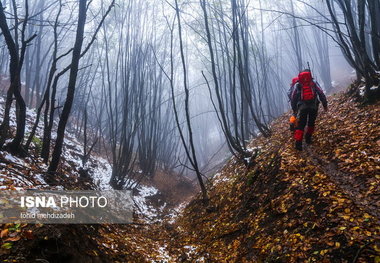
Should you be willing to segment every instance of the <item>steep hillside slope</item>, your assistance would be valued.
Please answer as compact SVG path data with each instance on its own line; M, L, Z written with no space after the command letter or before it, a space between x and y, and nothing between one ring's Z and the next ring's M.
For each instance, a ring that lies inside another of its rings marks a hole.
M191 195L192 189L188 182L181 178L164 182L175 175L171 174L161 174L153 179L157 181L141 184L134 192L134 197L136 225L116 227L105 225L66 225L0 224L0 262L118 262L143 262L146 255L141 255L133 242L127 242L123 235L121 243L117 243L110 237L125 230L132 237L141 232L146 233L140 226L161 220L163 214L173 213L172 203L180 188L186 193L187 197ZM110 188L109 181L112 172L112 168L108 161L94 151L84 167L82 162L83 152L83 144L80 139L76 138L75 133L69 130L66 133L60 169L54 184L49 184L44 180L47 172L47 166L39 156L42 141L43 129L39 127L31 145L30 155L25 158L19 158L5 151L0 151L0 191L30 189L66 190L93 189L102 190ZM28 135L36 118L36 111L28 108L26 130ZM11 130L15 131L15 113L14 108L11 112ZM2 119L4 103L4 99L0 95L0 119ZM141 245L147 242L149 235L144 235L138 240ZM119 249L119 244L129 252L123 255ZM173 193L167 194L170 186ZM54 131L53 138L56 136Z
M127 225L67 226L2 225L1 245L10 243L12 247L1 247L0 259L9 262L34 262L40 260L51 262L217 262L380 262L380 103L368 106L361 106L343 95L329 96L330 111L319 116L313 145L305 147L303 153L294 150L292 135L288 128L289 115L285 114L271 124L273 135L269 138L259 137L250 143L252 154L248 167L235 159L231 159L220 172L208 182L209 204L204 206L199 196L195 197L186 208L182 207L176 210L149 207L150 197L157 195L157 190L151 187L143 187L135 201L140 208L134 224ZM4 152L0 152L2 167L0 179L2 189L11 189L15 187L44 187L45 183L40 174L44 167L34 167L32 159L19 159ZM66 151L64 170L73 175L70 167L80 166L80 150L77 143L69 136ZM96 174L100 175L110 169L97 160L93 160L99 170ZM87 183L76 176L76 183L86 187Z
M289 115L285 114L272 124L273 135L269 138L258 138L250 145L256 156L252 158L252 165L248 168L232 159L221 172L215 176L209 189L210 201L209 207L203 209L199 199L194 200L186 209L177 223L177 240L182 240L170 248L176 262L380 262L380 104L361 107L341 94L329 98L330 109L329 113L321 113L318 119L314 143L302 152L295 151L288 125Z

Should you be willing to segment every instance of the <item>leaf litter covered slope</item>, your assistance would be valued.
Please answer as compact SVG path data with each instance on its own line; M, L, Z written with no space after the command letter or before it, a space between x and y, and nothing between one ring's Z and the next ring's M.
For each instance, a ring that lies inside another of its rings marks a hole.
M141 225L120 226L101 229L102 240L96 240L104 246L98 253L107 254L117 262L378 262L380 248L379 199L380 167L379 144L380 134L378 124L380 117L379 104L361 108L341 95L330 98L330 112L320 114L314 145L305 148L305 152L298 152L293 149L293 141L288 130L288 116L284 115L272 124L273 134L271 138L257 138L250 146L253 153L252 164L249 168L233 159L214 178L209 186L210 203L205 209L199 197L194 199L174 224L169 220L157 223L148 223L143 219L138 221Z
M249 168L232 159L220 173L216 175L209 186L210 202L208 207L204 208L199 198L194 199L174 224L169 221L157 223L139 225L119 227L102 232L104 247L100 253L110 254L118 262L378 262L380 246L379 242L380 224L377 214L379 210L379 144L380 134L378 124L380 117L379 104L361 108L341 95L330 98L330 112L320 114L314 145L305 148L304 152L298 152L293 149L293 141L288 130L288 116L284 115L274 122L272 126L273 134L272 138L257 138L250 146L255 157Z
M60 241L58 248L61 252L65 241L69 242L73 238L78 242L88 242L80 250L83 256L80 260L84 262L146 262L379 262L380 239L379 206L380 161L379 150L380 141L379 121L380 117L379 104L361 108L341 95L330 98L330 110L328 114L321 113L318 119L314 145L308 147L302 152L298 152L293 149L291 134L288 130L288 116L284 115L272 124L272 138L257 138L250 146L253 153L252 164L249 168L233 159L217 174L209 185L210 204L205 209L199 197L194 199L173 225L173 218L156 222L137 218L134 225L99 226L82 228L70 234L72 226L61 229L52 226L49 233L57 232L62 238L49 237L45 227L38 230L21 226L22 239L41 242L41 238L30 237L27 231L32 230L33 235L45 236L53 242ZM77 262L75 258L61 259L65 262ZM69 251L68 255L79 254ZM83 237L76 235L82 231Z
M233 159L214 180L209 188L210 202L208 209L203 209L200 200L194 200L185 210L182 216L177 222L177 239L168 250L177 257L174 262L380 262L380 224L379 220L380 164L380 109L379 104L364 107L360 107L342 95L329 97L330 113L321 113L317 121L317 127L313 146L306 146L303 152L294 151L293 142L288 127L288 115L282 116L272 124L273 135L269 138L259 138L253 141L251 146L258 155L249 169Z

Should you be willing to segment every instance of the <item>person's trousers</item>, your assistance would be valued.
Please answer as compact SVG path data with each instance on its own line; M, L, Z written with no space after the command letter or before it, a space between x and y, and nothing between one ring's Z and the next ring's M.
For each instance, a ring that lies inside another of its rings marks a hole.
M302 141L305 127L307 125L306 135L307 134L311 136L313 134L315 125L316 117L317 119L318 109L316 108L304 108L306 109L299 110L297 117L298 121L298 124L295 131L294 136L295 140L298 141Z

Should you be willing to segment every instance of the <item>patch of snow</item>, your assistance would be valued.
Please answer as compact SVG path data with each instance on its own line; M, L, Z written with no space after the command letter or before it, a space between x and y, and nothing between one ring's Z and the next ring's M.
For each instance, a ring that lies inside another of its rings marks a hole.
M206 262L204 257L196 257L196 256L198 252L198 247L197 247L193 245L188 245L183 247L185 250L185 252L188 257L193 259L195 258L197 259L193 262L202 263Z
M158 208L156 208L148 204L147 197L153 196L157 194L159 190L154 187L141 185L137 187L138 192L140 193L134 196L133 195L133 199L136 207L136 212L141 215L147 219L151 221L162 221L158 217L160 213L161 212L162 212L166 205L166 203L162 206Z
M139 191L139 195L145 198L149 196L153 196L153 195L157 194L158 190L156 188L148 186L141 185L138 189Z
M365 85L361 85L363 86L359 86L359 95L363 97L365 93ZM376 86L372 86L371 88L370 86L370 90L374 91L378 89L380 87Z
M107 160L104 159L99 157L94 157L86 164L86 168L89 168L91 164L89 162L98 164L94 167L91 167L92 177L96 185L98 185L100 191L101 190L108 190L111 188L109 184L110 178L111 180L112 171L112 167Z
M170 256L168 251L167 249L167 245L163 245L158 248L159 258L160 262L165 263L163 262L168 262L172 261L172 257ZM152 262L157 262L156 260L152 260Z
M187 250L187 253L195 252L197 248L198 247L196 247L192 245L189 245L182 247Z
M41 184L46 184L46 182L41 174L36 174L35 177Z
M67 136L67 139L69 139L69 140L65 140L65 143L66 147L69 146L80 153L82 153L83 149L83 147L81 147L81 143L76 139L71 136Z
M62 156L65 158L66 162L71 162L75 166L79 168L80 167L82 167L82 160L76 155L75 157L73 154L72 155L70 150L67 150L63 152Z
M167 215L168 216L165 216L169 218L168 222L173 224L178 217L178 215L182 213L185 208L187 204L187 202L183 202L176 207L172 209L171 210Z
M359 95L363 97L365 92L365 86L360 86L359 89Z
M5 159L9 161L20 165L25 166L25 162L21 159L14 156L6 152L2 152L0 153L5 154L4 157Z
M213 184L216 185L221 184L219 183L227 182L231 180L231 178L225 176L220 173L217 173L213 178Z
M262 148L262 146L257 146L255 147L248 147L247 150L249 152L253 152L257 150L261 150Z

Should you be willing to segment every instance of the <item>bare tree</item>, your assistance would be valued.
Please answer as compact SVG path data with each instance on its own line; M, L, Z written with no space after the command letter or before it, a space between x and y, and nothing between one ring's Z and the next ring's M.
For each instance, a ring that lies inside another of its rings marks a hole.
M378 48L379 44L379 31L378 27L379 23L378 10L379 4L379 0L333 0L327 0L326 2L335 32L337 36L337 41L343 53L350 65L354 67L357 72L358 80L362 77L366 79L365 98L370 101L380 97L380 92L372 91L371 87L376 84L378 85L378 80L375 73L380 69L380 65L378 64L379 52ZM366 15L370 16L370 30L369 30L372 41L371 43L367 43L366 33L365 29ZM337 8L341 11L344 21L341 21ZM375 8L374 10L368 10L369 6ZM368 44L372 44L372 49L368 48ZM357 8L357 12L353 12L355 7ZM369 5L365 5L367 1Z
M175 116L178 130L180 134L182 143L189 161L196 174L201 190L204 202L208 201L207 193L202 177L198 163L193 136L193 131L191 123L189 103L189 92L187 74L187 70L183 44L182 33L182 27L181 20L180 11L177 0L175 0L175 8L177 21L179 41L181 61L183 74L183 86L185 93L185 111L187 131L188 135L189 143L186 142L182 129L180 125L176 103L174 94L173 75L173 61L171 63L171 84L172 96L173 108L175 112ZM171 34L171 60L173 60L173 56L172 52L173 48L173 34Z
M248 27L248 20L247 7L245 1L231 1L231 5L229 8L217 9L224 6L221 4L212 6L210 2L200 1L203 12L206 40L210 57L211 73L217 103L213 103L224 132L229 148L232 153L237 153L239 158L243 158L251 155L246 148L246 141L251 134L255 134L254 130L260 131L264 136L268 136L270 132L262 119L265 115L263 105L264 100L269 103L269 94L270 88L265 87L270 84L266 81L266 70L264 58L266 54L260 54L257 50L253 36L250 33ZM215 30L210 24L210 19L216 19L218 27L218 35L215 36ZM213 94L210 83L207 78L206 74L203 74L210 91L211 98L213 101ZM210 18L208 10L213 8L217 18ZM218 50L216 41L223 43ZM230 10L230 15L225 14L226 10ZM267 114L270 114L270 109L267 107ZM254 125L250 126L252 117ZM264 47L258 50L263 51ZM257 86L253 85L256 81Z
M17 6L15 0L12 0L15 18L15 36L12 37L6 18L3 7L0 1L0 27L4 36L9 51L10 59L10 68L9 66L11 83L8 90L3 122L0 127L0 147L2 147L9 133L9 117L13 96L16 98L16 113L17 125L16 134L13 140L9 146L10 150L14 153L24 155L25 151L22 147L25 132L26 112L26 105L21 93L21 72L25 54L28 43L32 41L37 35L33 35L27 39L26 38L25 34L29 13L28 1L25 1L25 15L21 31L21 47L19 50L19 39L18 32L19 28L18 19Z
M86 7L86 0L80 0L79 4L78 19L78 23L75 42L73 49L72 61L70 67L70 75L68 84L66 101L65 102L58 126L57 132L57 136L51 162L48 171L50 172L54 172L57 170L62 150L63 143L65 130L66 126L70 113L74 97L77 76L78 72L80 56L82 47L87 8Z

